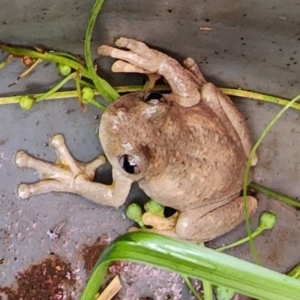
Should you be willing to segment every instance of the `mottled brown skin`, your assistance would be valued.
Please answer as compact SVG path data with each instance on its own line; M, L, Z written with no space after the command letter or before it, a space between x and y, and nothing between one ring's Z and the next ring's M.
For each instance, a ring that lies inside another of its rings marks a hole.
M140 93L134 93L123 97L107 109L102 118L100 136L107 158L118 171L138 182L141 188L151 197L166 206L170 206L180 211L184 211L188 207L194 209L205 205L223 201L238 195L241 189L247 158L240 142L234 143L233 138L212 110L202 102L190 108L183 107L172 100L172 96L164 95L168 100L162 103L156 100L146 104L143 100L144 94ZM134 157L142 173L135 175L128 175L119 164L119 157L125 154ZM156 112L148 116L143 112L150 108L155 108ZM117 115L120 111L126 115L119 120ZM114 128L116 118L120 123L119 129ZM188 193L187 199L182 198Z
M252 141L249 131L243 118L229 98L212 84L206 82L194 61L189 58L184 63L185 68L171 58L155 50L149 48L143 43L121 37L115 44L131 51L121 50L107 46L101 46L98 50L99 54L121 59L114 63L112 70L116 72L135 72L148 74L153 81L148 85L152 87L159 76L164 76L170 85L173 93L161 95L145 93L132 93L121 97L107 108L101 119L99 134L101 143L107 158L113 167L113 184L108 186L92 181L95 169L105 162L102 157L87 165L80 164L71 157L61 135L55 136L52 144L58 151L61 157L69 167L68 174L59 167L36 159L23 152L19 152L16 157L16 164L21 167L32 167L47 174L53 181L49 183L44 181L29 185L23 184L19 186L18 193L21 198L53 190L75 193L100 204L118 206L124 203L129 192L132 182L137 182L147 195L164 205L172 207L179 211L176 227L171 230L160 232L188 240L197 241L207 241L228 232L243 221L243 202L239 194L241 190L247 161L252 147ZM255 211L258 202L252 197L248 197L250 214ZM123 157L131 165L130 169L125 167ZM253 167L258 161L255 156L252 162Z

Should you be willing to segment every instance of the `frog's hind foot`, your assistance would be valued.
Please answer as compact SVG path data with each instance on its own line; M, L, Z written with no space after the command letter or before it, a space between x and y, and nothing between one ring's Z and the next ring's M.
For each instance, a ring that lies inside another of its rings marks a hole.
M37 170L41 175L41 181L31 184L25 184L23 183L18 186L17 195L22 199L30 198L30 196L54 191L63 192L73 192L74 179L80 174L84 174L86 178L93 180L95 170L101 165L105 163L105 158L101 155L95 160L87 164L83 164L76 161L71 155L66 145L63 135L57 134L51 139L50 144L52 146L56 149L59 155L59 159L54 163L43 161L32 156L22 150L17 152L14 159L15 165L21 168L31 168Z

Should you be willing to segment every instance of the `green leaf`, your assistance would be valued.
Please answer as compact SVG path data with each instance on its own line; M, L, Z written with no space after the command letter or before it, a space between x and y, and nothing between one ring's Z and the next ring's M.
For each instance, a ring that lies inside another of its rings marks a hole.
M80 299L83 300L92 300L97 292L105 277L109 263L113 261L126 260L156 266L193 278L209 281L211 284L228 288L233 289L237 292L252 297L267 300L298 300L300 293L300 282L295 279L268 269L216 251L208 248L198 246L194 244L174 239L157 234L146 232L132 232L119 237L112 242L104 251L97 262L93 270L86 287Z
M101 93L104 98L109 102L113 101L120 97L114 88L106 81L98 76L95 70L92 57L91 50L91 44L92 34L96 19L99 12L105 0L96 0L91 12L88 23L85 36L85 56L87 68L89 73L98 92Z

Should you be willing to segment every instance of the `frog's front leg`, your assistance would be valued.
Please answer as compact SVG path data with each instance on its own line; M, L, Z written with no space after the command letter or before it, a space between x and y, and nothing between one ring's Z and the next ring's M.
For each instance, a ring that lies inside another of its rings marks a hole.
M122 37L117 39L115 43L118 47L129 49L129 51L115 48L105 45L98 48L98 54L120 59L114 63L112 67L112 71L117 72L134 72L148 74L157 74L163 76L168 82L171 88L177 102L183 106L190 107L200 102L200 95L197 85L192 78L189 72L184 68L174 59L156 50L150 48L145 44L139 41Z
M98 167L105 163L105 156L100 156L93 161L87 164L80 163L74 160L66 146L63 136L59 134L54 136L51 141L51 145L58 151L59 157L58 163L54 164L37 159L23 151L19 151L15 157L15 164L22 168L26 167L35 169L42 174L42 178L39 182L31 184L20 184L17 190L18 196L23 199L29 198L31 196L51 192L66 192L80 195L94 202L105 205L118 206L122 205L125 201L130 189L132 181L113 170L113 184L109 185L93 182L95 171Z

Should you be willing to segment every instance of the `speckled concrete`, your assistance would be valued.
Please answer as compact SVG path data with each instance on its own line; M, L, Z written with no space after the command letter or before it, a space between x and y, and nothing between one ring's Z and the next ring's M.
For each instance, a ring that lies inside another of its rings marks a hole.
M300 42L299 19L300 2L295 0L251 1L210 1L188 0L184 1L132 0L107 0L97 22L93 43L94 55L97 46L104 43L112 43L116 37L125 36L143 40L179 59L189 56L194 57L201 67L206 77L219 86L244 88L290 98L300 92L299 78L300 64ZM30 182L38 179L32 170L21 170L16 168L12 161L17 150L22 149L47 160L55 160L55 153L47 144L50 137L56 133L63 133L66 137L69 148L76 158L87 162L102 152L96 133L101 112L91 106L85 115L79 110L75 99L49 101L37 105L29 112L24 112L16 105L0 106L0 257L6 260L0 267L0 285L11 283L16 272L21 271L31 263L38 260L51 252L55 252L73 261L75 267L81 266L77 253L84 243L91 244L101 233L107 233L113 238L125 232L131 223L123 217L124 207L117 209L96 205L75 195L53 193L34 197L26 201L19 200L14 193L20 181ZM82 54L84 34L87 20L93 1L45 1L28 0L18 1L2 0L0 14L0 41L31 45L39 44L52 48ZM258 150L260 161L255 173L256 181L276 190L297 197L299 193L300 157L299 144L299 112L290 110L279 121ZM278 223L273 230L265 233L256 240L262 262L267 267L284 272L300 261L300 250L299 215L296 210L259 195L259 209L253 220L253 227L256 226L259 213L267 208L278 215ZM33 74L12 87L7 88L24 68L17 61L0 71L0 95L30 92L42 92L55 83L58 78L54 67L41 64ZM279 106L243 99L234 99L247 120L250 128L256 138L279 110ZM101 74L113 84L142 84L144 77L132 75L112 75L109 71L111 59L101 58L100 64L103 68ZM67 221L62 236L56 246L47 238L46 231L63 220ZM245 235L246 228L242 225L209 245L219 245L227 243ZM250 260L249 246L244 245L228 253ZM145 199L145 195L134 186L127 203ZM210 26L212 31L200 31L201 26ZM109 165L103 175L109 179ZM5 57L0 52L0 61Z

